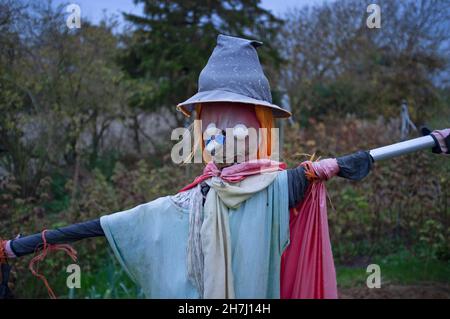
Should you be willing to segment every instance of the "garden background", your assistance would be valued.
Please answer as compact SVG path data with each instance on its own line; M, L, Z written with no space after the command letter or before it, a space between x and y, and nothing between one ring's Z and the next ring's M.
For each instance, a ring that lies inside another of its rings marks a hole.
M334 157L372 148L419 136L414 128L402 136L400 112L402 103L407 104L410 117L417 127L444 128L450 126L450 1L364 1L360 0L300 2L276 15L258 0L191 1L137 0L138 10L120 15L104 13L91 21L82 14L80 29L69 29L66 24L68 2L0 0L0 237L9 238L96 218L102 215L123 210L177 191L201 171L201 164L175 165L170 158L172 128L190 125L175 109L175 105L196 93L198 76L214 47L217 35L221 33L260 40L265 44L257 50L271 85L274 102L292 109L293 119L279 124L283 130L283 159L292 167L311 156ZM340 296L344 298L415 297L450 298L450 260L450 160L428 150L376 164L368 177L358 183L336 178L328 182L330 231L337 270ZM82 272L82 288L70 290L66 287L66 266L72 262L62 253L51 254L41 266L58 296L65 298L141 298L141 292L127 277L115 260L104 237L75 243ZM15 274L14 292L17 298L47 298L46 288L28 270L29 256L12 262ZM372 263L381 265L382 289L366 288L366 266ZM375 2L381 7L381 29L369 29L366 24L368 4Z

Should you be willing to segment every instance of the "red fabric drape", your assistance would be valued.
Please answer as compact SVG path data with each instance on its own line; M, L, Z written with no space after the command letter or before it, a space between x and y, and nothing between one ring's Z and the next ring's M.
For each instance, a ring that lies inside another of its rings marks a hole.
M326 200L326 189L323 181L328 178L326 170L320 172L320 166L313 167L309 161L301 164L306 168L306 175L311 182L305 194L304 200L294 209L290 209L290 243L282 255L280 279L280 298L285 299L312 299L337 298L336 276L329 235L328 226ZM259 160L252 163L243 163L234 165L221 171L211 161L205 168L203 174L199 176L190 184L185 187L180 191L189 189L206 179L213 176L219 176L230 182L237 182L248 176L261 173L262 171L281 170L286 168L286 164L264 160Z

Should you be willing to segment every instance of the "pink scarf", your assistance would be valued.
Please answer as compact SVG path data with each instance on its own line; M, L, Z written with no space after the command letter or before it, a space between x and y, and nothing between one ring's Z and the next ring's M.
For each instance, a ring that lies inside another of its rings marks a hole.
M195 178L193 182L189 184L180 190L180 192L190 189L194 187L198 184L209 178L217 176L221 177L225 181L231 183L235 183L241 181L247 177L252 175L276 171L277 170L282 170L286 169L286 164L281 162L272 161L267 159L261 159L237 164L226 167L221 170L218 169L214 162L210 162L204 167L203 174Z
M290 243L282 255L280 281L280 297L284 299L337 298L337 290L335 270L332 254L328 228L326 200L326 189L323 181L328 179L337 174L339 169L335 159L326 159L318 162L306 162L299 164L305 167L307 177L311 182L305 194L304 200L295 208L290 210ZM210 177L219 176L225 181L232 183L238 182L252 175L286 169L285 163L262 159L233 165L219 170L213 162L208 163L204 169L203 174L199 176L191 183L179 191L189 190Z

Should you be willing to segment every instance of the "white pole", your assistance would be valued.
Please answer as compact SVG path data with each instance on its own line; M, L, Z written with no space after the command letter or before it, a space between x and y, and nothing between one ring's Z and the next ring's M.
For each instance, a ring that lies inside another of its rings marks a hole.
M435 146L435 142L433 138L429 135L405 141L382 147L370 150L370 154L376 162L377 161L387 159L398 156L413 152L424 149L428 149Z

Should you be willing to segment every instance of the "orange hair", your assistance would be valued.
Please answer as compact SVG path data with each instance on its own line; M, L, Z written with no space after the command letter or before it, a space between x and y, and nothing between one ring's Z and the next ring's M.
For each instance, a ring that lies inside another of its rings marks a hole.
M274 121L273 114L272 110L268 107L261 106L259 105L255 105L255 110L256 116L260 124L261 130L260 129L261 135L260 143L258 149L258 159L265 158L269 158L272 153L271 129L274 128Z
M255 113L261 129L260 131L260 142L258 146L258 150L257 159L269 158L272 152L271 129L274 128L274 121L273 114L272 110L268 107L261 106L259 105L255 105ZM194 130L198 130L196 136L200 137L200 141L194 141L194 153L196 148L200 146L203 154L203 158L207 163L212 160L211 156L207 152L203 152L204 146L204 142L202 136L202 131L200 125L194 125ZM196 120L200 120L201 116L201 104L195 104Z

